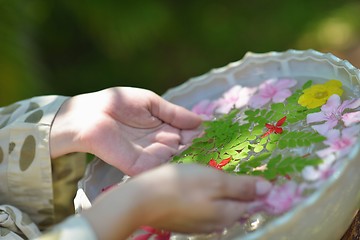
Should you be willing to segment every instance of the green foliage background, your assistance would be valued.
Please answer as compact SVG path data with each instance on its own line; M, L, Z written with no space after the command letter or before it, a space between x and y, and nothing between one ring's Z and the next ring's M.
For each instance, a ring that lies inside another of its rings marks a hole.
M190 78L204 73L214 68L223 66L230 62L241 59L246 52L265 52L274 50L281 51L291 48L302 49L312 48L322 51L331 52L359 66L360 52L360 2L356 0L331 1L327 0L229 1L144 1L91 0L87 1L61 0L0 0L0 104L4 105L34 95L55 94L71 95L121 85L147 88L161 94L169 88L180 84Z

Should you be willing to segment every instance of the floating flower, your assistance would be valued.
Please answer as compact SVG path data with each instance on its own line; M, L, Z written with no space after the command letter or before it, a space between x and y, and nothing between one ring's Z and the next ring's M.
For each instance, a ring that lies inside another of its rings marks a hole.
M217 113L222 114L226 114L230 112L233 108L240 108L248 104L249 100L256 90L256 88L253 88L243 87L239 85L235 85L223 94L221 98L216 101L216 105L217 107L215 111Z
M302 106L306 107L309 109L315 108L323 105L329 98L331 96L334 94L341 96L343 92L341 88L342 84L340 81L336 80L329 80L329 81L323 84L316 84L304 90L298 101L298 103Z
M296 85L296 80L292 79L270 79L262 83L259 87L259 92L250 99L249 106L253 107L254 108L259 108L263 106L272 100L275 104L276 103L282 102L292 94L290 90L288 89Z
M356 123L359 123L360 121L360 111L355 112L346 113L342 116L342 120L343 120L345 126L348 127Z
M322 158L327 158L330 154L334 154L337 157L341 157L345 155L350 151L352 147L357 141L358 135L360 131L360 127L359 125L355 125L353 126L348 128L344 128L340 133L340 130L336 129L329 130L325 135L328 139L324 141L324 144L329 146L328 148L318 151L317 150L317 155Z
M324 159L322 163L315 167L313 166L306 166L302 171L302 175L304 179L310 181L325 180L330 176L331 176L334 171L333 164L335 160L336 160L334 156L329 155L329 156Z
M286 116L285 116L282 118L274 125L266 123L265 126L265 127L269 129L268 130L266 133L261 136L262 138L267 136L272 133L279 134L280 134L284 131L283 130L280 126L282 126L284 123L286 119Z
M206 99L207 100L203 100L198 103L192 108L192 112L193 112L199 115L205 120L209 120L213 118L213 114L216 107L217 107L217 103L213 101Z
M139 235L133 238L133 240L147 240L153 237L154 235L154 239L157 240L169 240L171 235L171 232L162 230L158 230L154 228L148 226L144 226L140 228L147 232L146 233Z
M219 163L218 163L213 159L210 160L208 164L209 166L222 170L223 167L225 166L230 162L231 158L231 157L228 158L223 160Z
M341 104L340 95L334 94L327 100L326 104L321 107L321 112L313 113L307 115L307 123L321 122L326 121L322 124L311 126L318 132L323 135L328 131L337 125L339 120L343 120L346 126L350 125L352 122L357 120L352 120L352 116L354 119L354 115L343 115L343 111L346 109L354 109L360 106L360 99L346 100ZM360 115L357 115L358 120ZM345 116L345 122L343 117Z
M263 204L255 203L251 210L254 212L261 211L265 211L270 214L274 215L278 215L283 213L287 211L300 201L302 200L302 189L299 185L292 181L289 181L282 185L274 185L271 191L259 202Z

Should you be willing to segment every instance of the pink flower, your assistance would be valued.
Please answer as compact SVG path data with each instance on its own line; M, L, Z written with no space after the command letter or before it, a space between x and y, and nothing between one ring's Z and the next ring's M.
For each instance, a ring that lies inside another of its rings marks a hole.
M343 119L344 124L346 127L350 126L355 123L359 123L360 121L360 111L355 112L345 113L342 117L342 121Z
M345 155L350 151L352 146L357 142L358 135L360 131L360 125L356 125L348 128L344 128L341 133L338 129L329 130L324 136L328 138L324 142L324 144L328 145L329 147L325 149L318 151L317 150L317 155L322 158L326 158L327 157L331 154L333 154L337 157L341 157Z
M153 236L155 240L169 240L171 235L171 232L162 230L158 230L154 228L147 226L140 227L146 232L133 238L133 240L147 240L152 239Z
M336 160L334 156L330 155L329 156L325 158L321 164L316 167L312 166L306 166L302 171L302 175L305 180L312 181L321 180L325 180L330 176L332 175L334 171L333 164Z
M201 116L204 120L208 120L212 119L214 111L217 106L217 103L213 101L206 99L207 100L203 100L198 103L192 108L192 112L193 112Z
M249 105L254 108L259 108L263 106L272 100L275 104L276 103L282 102L292 94L290 90L288 89L296 85L296 80L292 79L270 79L262 83L259 87L259 92L250 99L250 103Z
M293 181L289 181L282 185L274 185L269 193L264 197L249 204L249 213L252 214L257 212L264 211L272 215L278 215L283 213L287 211L300 201L302 200L302 194L304 187L297 184Z
M290 181L280 186L276 185L275 185L268 195L267 195L263 201L264 203L264 210L269 213L275 215L281 214L287 211L291 208L302 199L301 195L302 191L300 187L295 182L291 181Z
M341 104L340 96L333 94L321 108L321 112L313 113L307 115L307 123L321 122L326 121L323 123L311 127L324 136L328 131L337 125L340 120L344 121L346 127L359 120L359 112L349 114L343 114L344 109L354 109L360 106L360 99L346 100Z
M217 108L216 108L215 112L220 114L224 114L228 113L234 108L240 108L248 104L249 101L251 97L256 90L255 88L251 88L243 87L239 85L235 85L223 94L221 98L216 101Z

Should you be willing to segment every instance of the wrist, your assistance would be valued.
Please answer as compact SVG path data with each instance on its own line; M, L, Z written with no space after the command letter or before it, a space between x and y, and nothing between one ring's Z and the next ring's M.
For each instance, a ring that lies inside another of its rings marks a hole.
M57 113L54 118L53 122L51 126L49 140L50 151L50 155L53 159L72 152L75 152L75 148L74 137L73 131L71 131L71 121L69 120L68 113L70 110L69 102L71 102L71 98L65 101L59 109Z
M82 214L89 222L99 239L126 239L141 226L146 225L146 221L142 211L144 204L143 195L139 188L133 188L127 183L100 196L92 207L82 213Z
M166 164L155 169L146 172L141 174L134 179L129 181L127 184L133 184L132 188L136 188L141 195L138 200L141 211L141 215L142 225L155 227L162 228L165 223L173 217L177 217L173 213L174 208L177 201L177 189L173 188L174 184L170 183L173 176L165 176L168 175L173 175L174 173L171 168L171 165ZM146 195L146 198L142 197Z

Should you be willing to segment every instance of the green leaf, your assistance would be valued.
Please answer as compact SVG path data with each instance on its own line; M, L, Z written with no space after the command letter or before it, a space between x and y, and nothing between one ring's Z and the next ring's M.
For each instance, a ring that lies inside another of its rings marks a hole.
M288 141L288 145L290 148L294 148L297 147L297 141L294 139L289 139Z
M259 144L264 145L266 142L267 144L268 139L268 135L267 137L261 138L260 142L259 143Z
M250 142L249 144L249 141L245 141L245 142L239 144L235 149L237 150L241 150L249 146Z
M282 157L281 155L277 155L277 156L270 159L267 165L268 169L275 168L275 167L282 158Z
M284 108L284 104L282 103L274 103L271 105L271 109L275 112L282 112Z
M246 151L242 151L236 155L236 159L243 159L247 157L248 157L248 152Z
M297 131L291 131L293 132L288 132L278 135L280 136L278 145L280 149L289 148L294 148L298 147L309 146L312 144L314 144L325 140L326 138L318 133L314 131L315 132L303 131L305 132Z
M261 175L265 178L269 180L272 180L276 178L277 176L277 172L273 170L268 170L264 172L263 172L260 174L258 175Z
M276 176L282 176L291 175L291 174L296 172L300 173L306 166L315 166L319 165L322 161L321 159L317 158L313 158L309 159L296 156L292 156L284 157L284 158L280 155L277 156L270 159L266 169L263 174L268 179L272 179Z
M278 147L281 149L285 149L288 145L286 140L280 140L278 143Z
M259 153L260 152L264 149L263 145L258 144L258 145L255 146L254 151L255 153Z
M303 84L302 89L303 90L304 90L312 86L312 80L308 80L307 82Z
M250 140L251 141L256 139L258 137L255 135L250 135L249 137L248 135L248 140Z
M258 125L254 127L252 131L252 134L255 135L261 135L263 133L264 129L265 126L263 125Z
M272 142L274 142L278 140L280 138L281 134L270 134L269 137ZM287 131L283 131L283 135L285 132Z
M272 151L276 149L276 144L269 142L271 143L266 144L266 148L268 151Z

